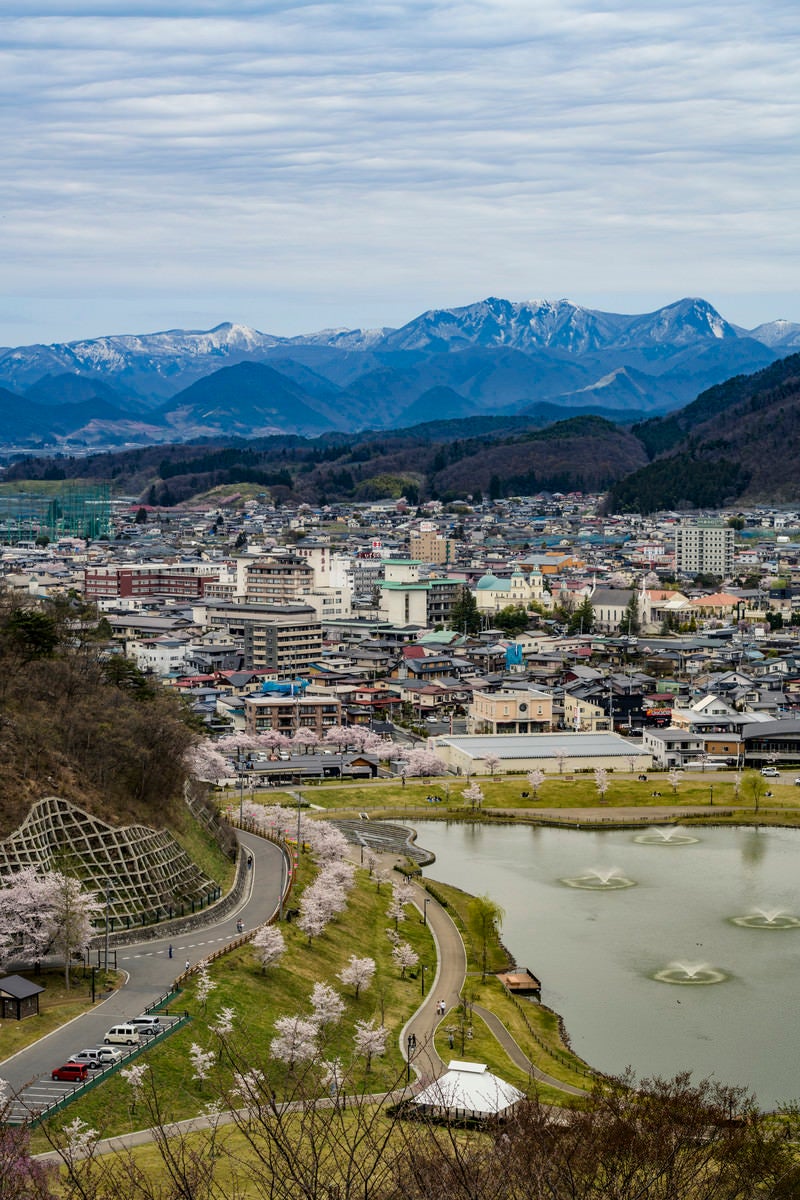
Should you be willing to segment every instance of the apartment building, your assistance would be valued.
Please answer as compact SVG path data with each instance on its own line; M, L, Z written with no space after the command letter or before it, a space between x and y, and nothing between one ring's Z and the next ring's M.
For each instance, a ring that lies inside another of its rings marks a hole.
M322 656L322 626L314 608L306 604L243 604L220 602L208 604L197 610L196 617L203 625L243 639L244 653L244 670L263 669L285 677L305 670Z
M333 694L319 695L306 695L293 697L270 695L266 696L248 695L244 699L246 731L251 734L257 734L274 731L291 736L300 729L311 730L321 738L330 727L341 724L342 716L342 704Z
M677 573L687 575L706 573L724 578L730 576L734 569L734 530L717 520L699 520L682 522L675 532L675 564Z

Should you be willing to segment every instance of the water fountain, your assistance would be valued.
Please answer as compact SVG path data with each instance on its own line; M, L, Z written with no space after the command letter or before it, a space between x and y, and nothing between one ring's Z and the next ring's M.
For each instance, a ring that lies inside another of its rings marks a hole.
M800 918L785 912L781 909L757 909L754 913L731 918L731 923L741 927L753 929L779 930L794 929L800 928Z
M622 874L619 868L614 867L605 869L595 868L589 870L586 874L576 877L561 879L562 883L569 887L587 890L618 890L635 886L635 882Z
M675 961L671 963L666 967L654 973L652 978L659 982L686 986L715 984L725 981L728 977L725 972L706 963L693 964Z
M633 841L640 844L651 845L659 845L680 846L699 843L700 839L688 833L678 825L665 828L659 827L650 827L643 833L634 836Z

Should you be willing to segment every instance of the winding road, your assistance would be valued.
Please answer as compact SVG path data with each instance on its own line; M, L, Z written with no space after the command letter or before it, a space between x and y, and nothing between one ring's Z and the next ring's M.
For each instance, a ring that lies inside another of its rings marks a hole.
M0 1063L0 1077L9 1083L12 1093L23 1093L26 1086L43 1075L49 1076L53 1068L67 1061L73 1052L102 1042L105 1032L113 1025L138 1014L171 989L176 977L183 973L186 961L192 966L225 944L238 939L237 922L240 918L246 931L253 930L268 920L278 910L283 876L283 854L276 844L253 835L239 834L239 840L244 852L252 855L253 863L248 876L248 885L239 908L217 922L213 920L206 926L178 935L121 947L117 951L118 968L127 974L124 985L81 1015ZM173 947L173 958L168 957L170 943Z

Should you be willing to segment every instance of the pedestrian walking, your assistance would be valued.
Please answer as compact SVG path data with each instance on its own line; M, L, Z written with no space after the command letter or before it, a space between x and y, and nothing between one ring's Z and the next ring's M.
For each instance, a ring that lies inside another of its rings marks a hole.
M173 947L171 943L168 948L168 956L171 960L173 957Z
M185 972L188 972L190 968L190 961L186 959L185 966Z

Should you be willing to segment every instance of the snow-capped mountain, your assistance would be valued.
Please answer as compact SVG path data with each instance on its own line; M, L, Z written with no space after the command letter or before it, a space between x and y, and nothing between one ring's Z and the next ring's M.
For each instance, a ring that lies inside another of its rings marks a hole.
M190 382L187 373L197 377L245 358L258 358L283 340L240 325L225 322L207 331L170 330L143 335L116 335L60 344L21 347L0 353L0 377L11 386L25 388L46 374L78 373L125 381L135 388L134 380L144 375L171 381L164 394L172 394Z
M778 320L762 324L749 332L749 336L772 348L788 353L796 351L800 346L800 325L786 320Z
M426 311L398 329L334 328L283 338L239 324L222 323L209 330L169 330L151 334L110 336L67 343L0 349L0 386L35 403L68 407L80 398L90 406L101 401L100 383L114 391L101 397L130 421L141 422L147 412L148 436L161 437L151 427L169 423L170 400L193 384L242 363L270 364L283 378L282 384L249 381L253 410L259 409L259 429L270 412L275 427L292 433L298 427L286 398L294 387L311 409L337 428L394 428L418 412L420 397L448 397L448 413L463 399L464 414L523 412L543 401L574 408L591 396L605 407L624 411L663 412L686 403L704 389L739 373L757 370L800 346L800 325L778 320L749 331L731 325L703 298L686 298L646 314L615 314L578 306L565 299L517 302L491 297L467 306ZM230 376L219 382L219 401L211 405L217 415L231 398ZM191 438L195 410L190 405L180 436ZM76 392L76 376L98 387ZM239 430L246 436L244 411ZM204 424L203 436L214 433Z

